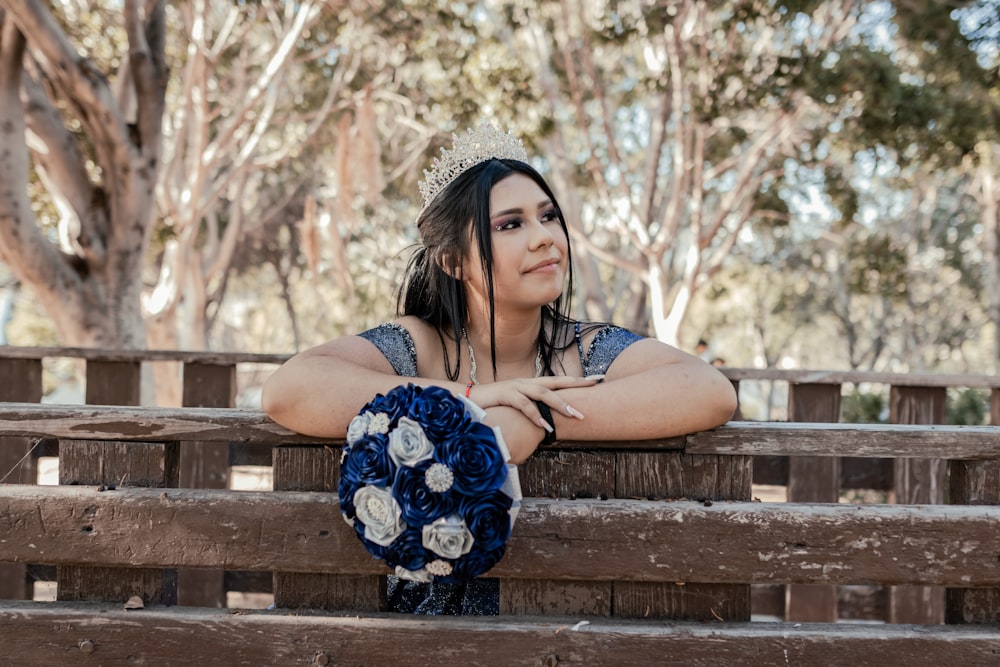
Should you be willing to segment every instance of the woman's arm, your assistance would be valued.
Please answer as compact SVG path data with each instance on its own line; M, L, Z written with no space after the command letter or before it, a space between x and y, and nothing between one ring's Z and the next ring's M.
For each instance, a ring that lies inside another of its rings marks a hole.
M262 408L274 421L294 431L313 436L339 438L346 435L348 425L366 403L379 393L385 394L395 387L408 382L424 385L432 384L444 387L454 392L464 390L464 386L452 382L400 377L376 346L360 336L347 336L320 345L293 356L270 376L263 386Z
M731 382L715 368L700 359L653 339L643 339L624 349L610 366L602 383L594 387L561 389L556 392L561 400L575 408L586 417L582 420L567 416L560 405L553 406L552 412L558 438L562 440L635 440L677 436L713 428L729 421L737 406L737 397Z

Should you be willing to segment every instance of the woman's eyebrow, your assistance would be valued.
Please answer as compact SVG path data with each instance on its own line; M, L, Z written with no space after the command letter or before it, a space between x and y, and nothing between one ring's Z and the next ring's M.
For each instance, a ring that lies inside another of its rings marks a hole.
M511 214L518 214L523 213L523 208L512 208L497 212L491 215L491 219ZM537 209L540 210L552 204L551 199L545 199L537 205Z

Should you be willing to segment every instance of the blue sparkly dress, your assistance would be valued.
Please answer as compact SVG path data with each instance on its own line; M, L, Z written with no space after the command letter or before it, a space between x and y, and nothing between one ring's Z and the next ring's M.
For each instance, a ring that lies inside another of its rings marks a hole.
M387 609L393 612L436 615L499 615L499 580L495 578L480 578L461 584L425 583L403 580L388 574L387 591ZM643 338L627 330L611 325L600 325L588 349L584 350L580 322L575 322L574 335L584 375L604 374L623 349ZM396 373L403 377L417 377L416 348L407 330L399 324L385 323L358 334L375 345L392 365Z

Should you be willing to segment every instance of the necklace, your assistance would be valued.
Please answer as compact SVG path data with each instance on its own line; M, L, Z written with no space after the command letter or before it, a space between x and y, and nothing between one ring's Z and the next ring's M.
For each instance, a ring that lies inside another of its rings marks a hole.
M477 365L474 350L465 329L463 327L462 335L466 343L470 359L470 369L469 376L471 384L475 385L478 384L477 373ZM543 369L541 348L537 350L535 361L535 377L541 377Z

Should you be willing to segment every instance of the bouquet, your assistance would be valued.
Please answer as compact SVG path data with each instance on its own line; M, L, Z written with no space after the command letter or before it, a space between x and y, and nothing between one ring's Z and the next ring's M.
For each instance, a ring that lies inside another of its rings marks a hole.
M438 387L422 387L409 384L375 396L350 423L343 453L338 488L341 511L369 553L385 562L401 578L423 582L438 581L453 583L469 580L486 572L502 558L519 506L521 496L516 467L508 463L510 456L500 431L481 422L486 413L470 400Z

